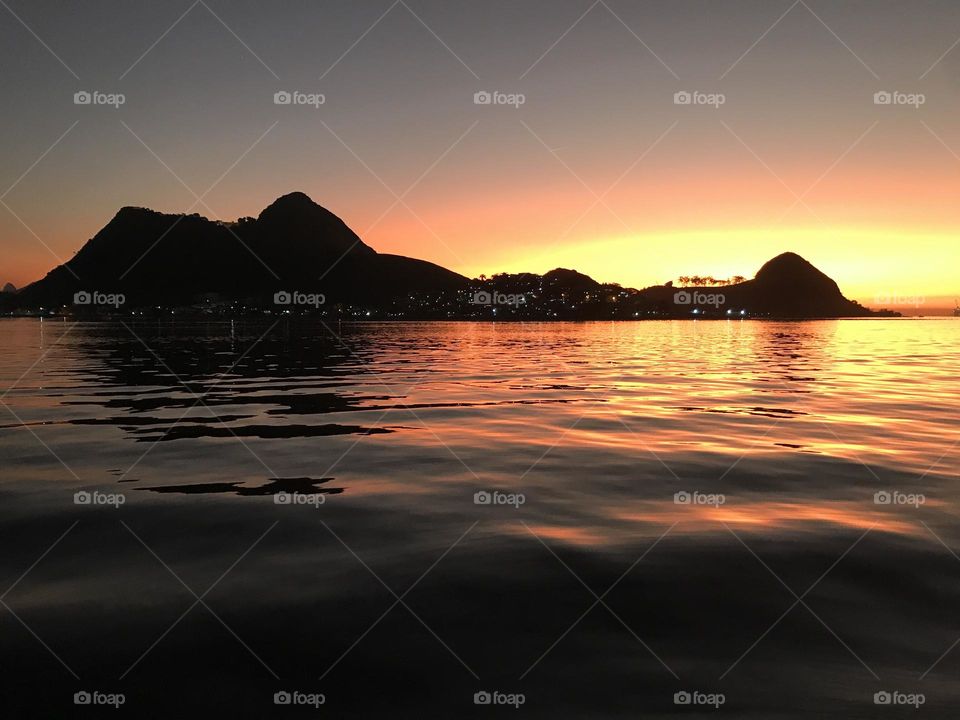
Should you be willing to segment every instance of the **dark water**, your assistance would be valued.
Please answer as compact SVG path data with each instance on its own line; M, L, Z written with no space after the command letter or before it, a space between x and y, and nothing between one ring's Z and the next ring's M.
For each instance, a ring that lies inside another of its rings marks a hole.
M960 485L958 479L960 323L952 320L779 323L415 324L311 325L268 321L85 324L11 319L0 322L0 595L4 717L126 716L167 718L209 712L226 716L639 718L660 716L790 718L955 717L960 706ZM74 692L124 693L123 708L74 707ZM322 707L276 706L277 691L324 694ZM923 694L923 707L876 705L876 692ZM473 704L480 691L523 695L523 707ZM674 704L677 692L723 694L721 707ZM514 504L475 504L475 493L486 491ZM75 504L77 491L98 492L92 504Z

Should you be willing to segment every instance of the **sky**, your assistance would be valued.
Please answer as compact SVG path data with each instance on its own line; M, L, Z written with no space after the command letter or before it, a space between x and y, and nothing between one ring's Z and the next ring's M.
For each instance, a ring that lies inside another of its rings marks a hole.
M933 311L960 297L960 182L960 5L953 0L733 0L284 0L173 0L169 2L4 0L0 4L0 243L0 283L28 284L69 258L124 205L229 219L257 214L280 194L300 190L339 216L375 249L433 261L469 276L571 267L601 280L640 288L690 274L751 277L766 260L789 249L802 255L839 282L846 294L869 305ZM123 94L123 103L75 104L77 92ZM276 104L277 92L299 93L303 103ZM491 104L478 103L477 93L499 93Z

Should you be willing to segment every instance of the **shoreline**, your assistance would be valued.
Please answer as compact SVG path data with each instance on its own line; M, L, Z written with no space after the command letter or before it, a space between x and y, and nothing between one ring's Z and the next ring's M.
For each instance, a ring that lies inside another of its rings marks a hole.
M571 324L661 322L673 321L690 322L806 322L836 320L960 320L960 318L950 315L902 316L821 316L797 317L758 316L734 317L707 316L693 317L672 316L627 318L589 318L585 319L567 318L418 318L334 318L308 315L296 316L280 316L251 314L221 315L183 314L139 315L106 315L94 317L78 317L65 315L13 314L0 315L2 320L31 319L42 321L53 321L93 323L119 322L126 320L137 322L148 320L223 322L261 320L312 321L316 322L360 325L414 323L528 324Z

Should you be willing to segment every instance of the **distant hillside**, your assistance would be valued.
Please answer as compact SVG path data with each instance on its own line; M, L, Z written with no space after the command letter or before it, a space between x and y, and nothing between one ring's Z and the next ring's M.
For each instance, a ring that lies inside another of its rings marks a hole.
M764 313L784 317L805 317L812 316L825 317L868 316L873 314L870 310L844 297L837 283L796 253L786 252L763 264L754 279L725 289L730 301L735 305L763 308Z
M844 297L837 283L800 256L790 251L777 256L763 265L753 279L729 286L676 288L671 286L659 286L643 290L642 294L662 311L711 317L744 313L751 316L786 318L815 318L889 316L896 313L878 313ZM689 294L691 303L677 303L677 292ZM722 297L722 302L710 301L710 296Z
M572 270L556 269L541 276L529 273L503 274L474 281L472 292L490 294L490 303L472 311L471 317L530 319L539 318L600 319L762 317L784 319L893 316L898 313L872 311L844 297L836 283L801 257L793 253L784 253L764 264L753 279L730 285L711 287L676 287L671 283L638 290L614 284L603 284Z
M203 313L286 312L395 319L605 319L747 317L805 318L822 317L864 317L889 313L875 313L844 297L836 283L794 252L781 254L761 267L754 279L720 287L678 288L669 283L640 290L602 283L574 270L558 268L543 275L528 273L502 274L471 280L435 264L402 256L378 253L364 243L340 218L297 191L277 199L257 216L230 223L211 221L198 215L169 215L142 208L125 207L68 262L16 293L0 292L0 311L66 312L78 315L178 310Z

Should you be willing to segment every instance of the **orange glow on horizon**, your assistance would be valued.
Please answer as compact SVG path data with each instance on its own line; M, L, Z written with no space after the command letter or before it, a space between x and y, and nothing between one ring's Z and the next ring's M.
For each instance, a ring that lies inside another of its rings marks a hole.
M324 187L302 187L312 198L339 216L374 250L426 259L471 277L506 272L544 272L557 267L573 268L598 280L638 288L664 283L685 274L752 277L762 264L781 252L796 251L837 281L845 295L871 306L878 297L923 298L936 307L951 307L960 285L952 269L960 266L960 244L953 239L958 217L942 171L922 180L922 202L904 205L901 180L890 177L842 177L824 181L806 207L760 168L740 168L719 180L713 171L696 176L668 172L654 182L628 178L600 201L560 167L537 182L533 177L483 178L483 187L429 178L400 206L387 193L333 195ZM18 207L18 213L60 260L67 260L109 220L118 208L65 208L54 216ZM19 287L40 278L58 264L58 259L9 214L3 227L10 239L2 282L12 281ZM255 215L274 199L274 193L246 187L208 200L220 220ZM189 197L158 203L147 197L135 203L166 212L184 212L193 204ZM204 207L191 210L213 217ZM851 197L850 182L860 189Z

